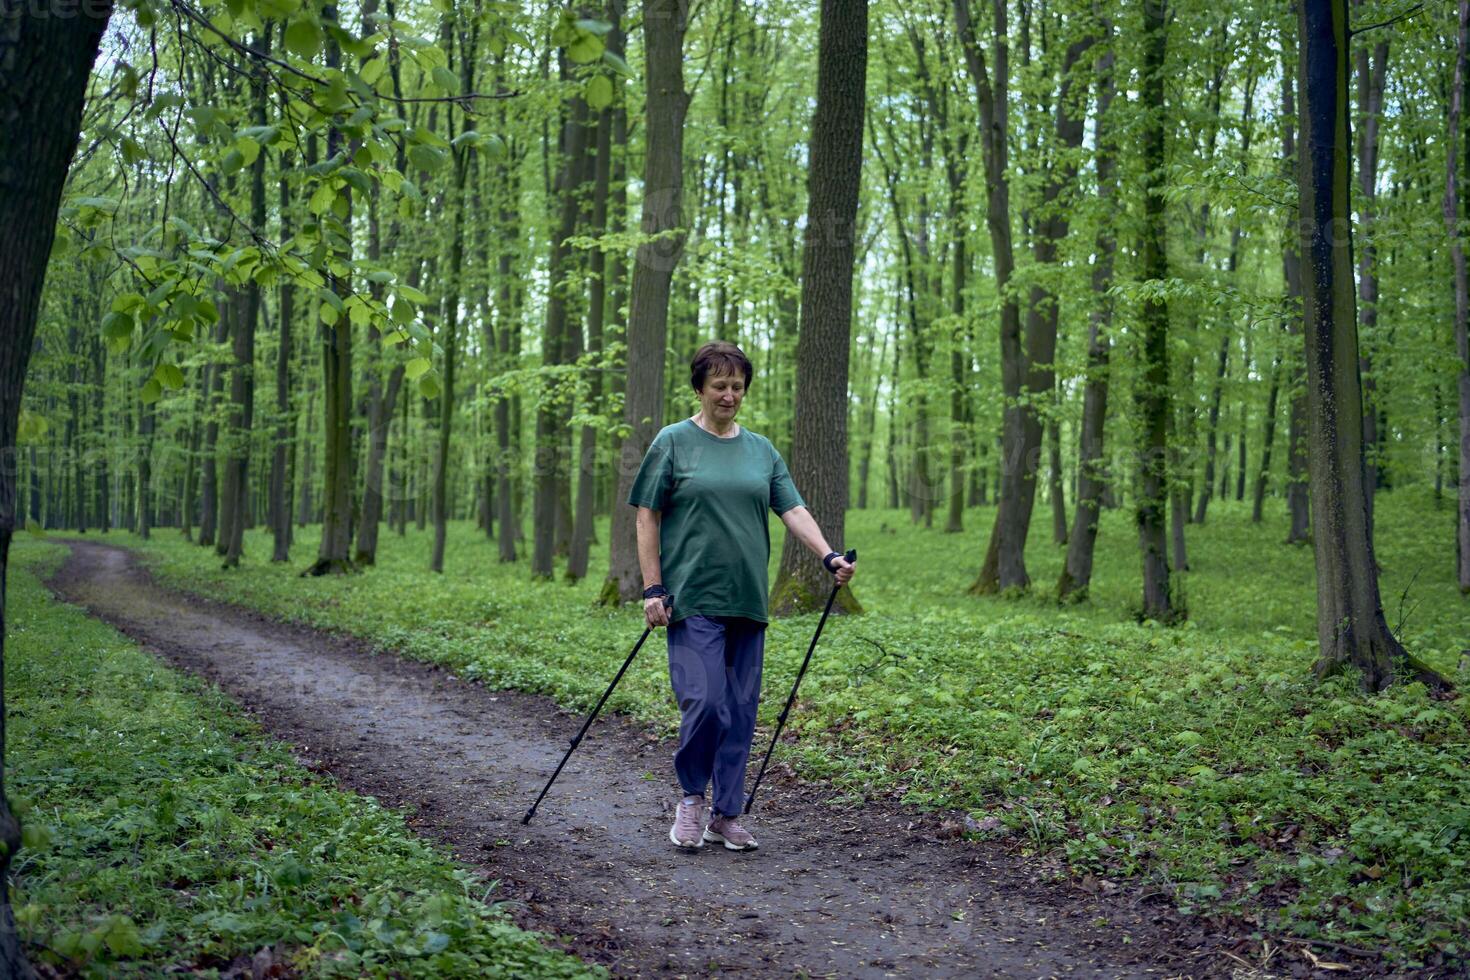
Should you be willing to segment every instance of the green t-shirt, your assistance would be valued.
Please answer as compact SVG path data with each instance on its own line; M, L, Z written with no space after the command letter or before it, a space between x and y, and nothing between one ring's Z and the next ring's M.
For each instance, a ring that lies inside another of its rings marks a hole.
M767 508L779 515L804 504L782 458L769 440L742 427L733 438L720 438L688 419L663 428L651 443L630 491L628 503L660 512L660 558L663 583L673 595L671 622L693 615L737 616L767 623L768 575L770 548Z

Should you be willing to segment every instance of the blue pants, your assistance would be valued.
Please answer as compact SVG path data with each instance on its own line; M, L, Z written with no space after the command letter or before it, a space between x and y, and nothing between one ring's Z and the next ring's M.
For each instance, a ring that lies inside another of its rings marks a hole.
M765 624L741 617L711 617L692 615L668 627L670 680L681 712L680 746L674 755L674 767L684 794L704 796L705 788L713 781L713 809L720 814L733 817L743 811L745 770L754 733L762 673Z

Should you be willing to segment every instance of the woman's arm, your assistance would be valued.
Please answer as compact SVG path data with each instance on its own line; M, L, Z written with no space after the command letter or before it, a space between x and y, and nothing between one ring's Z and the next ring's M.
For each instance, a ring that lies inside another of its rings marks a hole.
M661 512L639 506L635 520L639 564L645 589L657 584L661 584L660 541ZM669 625L668 608L659 598L645 600L645 615L650 626L665 626Z
M781 515L781 519L788 529L789 533L794 534L806 547L820 558L824 558L833 551L807 507L799 505L788 510ZM852 576L852 565L846 562L846 558L838 558L836 562L838 584L845 584Z
M637 510L635 521L637 536L637 548L640 567L645 589L661 582L660 542L661 512L639 506Z

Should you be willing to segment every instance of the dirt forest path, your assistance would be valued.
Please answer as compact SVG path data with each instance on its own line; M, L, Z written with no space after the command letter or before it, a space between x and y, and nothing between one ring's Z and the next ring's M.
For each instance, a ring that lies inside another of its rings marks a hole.
M822 789L769 772L752 825L763 845L754 853L733 853L712 845L690 854L674 849L666 836L674 797L668 744L627 718L599 719L528 828L519 821L581 721L545 698L485 689L440 669L372 651L364 644L267 619L253 612L162 589L126 549L74 540L71 555L49 585L62 598L81 605L176 665L216 683L310 765L389 805L407 808L415 830L449 845L459 859L494 880L521 925L563 937L571 950L621 976L1047 977L1228 976L1235 962L1218 951L1221 941L1171 919L1169 903L1134 902L1132 888L1104 898L1036 880L1035 871L994 845L942 839L940 817L887 803L846 811L825 805ZM643 655L660 656L654 637Z

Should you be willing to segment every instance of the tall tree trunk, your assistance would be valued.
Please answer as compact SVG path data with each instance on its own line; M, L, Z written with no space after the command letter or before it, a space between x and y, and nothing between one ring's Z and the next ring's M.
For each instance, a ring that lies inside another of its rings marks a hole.
M1357 172L1360 195L1357 251L1360 370L1363 380L1363 425L1366 474L1364 482L1370 531L1373 525L1375 489L1380 483L1382 466L1373 350L1377 344L1378 279L1375 238L1377 165L1379 152L1379 136L1389 44L1386 31L1379 29L1371 54L1365 43L1360 42L1354 54L1357 78ZM1361 13L1364 8L1363 0L1353 0L1353 8Z
M1265 491L1270 471L1277 416L1277 407L1282 369L1282 358L1278 354L1273 360L1270 376L1263 428L1260 466L1254 486L1252 510L1252 523L1262 522ZM1242 474L1245 467L1242 463Z
M442 574L447 534L448 509L447 488L452 427L455 411L455 379L458 357L458 324L463 285L465 222L468 195L467 182L473 148L451 149L454 167L452 188L454 216L451 232L448 279L446 286L443 347L444 353L442 387L439 397L439 427L434 468L433 493L434 534L430 564L430 571ZM453 52L456 35L460 41L458 69L461 92L474 91L475 42L470 39L479 36L477 27L461 32L456 26L456 16L452 9L445 17L444 33L446 45ZM450 137L455 138L453 115L449 112Z
M1168 423L1171 416L1167 336L1168 307L1161 295L1144 300L1141 312L1141 365L1135 398L1140 427L1141 475L1137 514L1143 573L1143 616L1162 622L1172 622L1179 613L1173 604L1167 548L1165 509L1169 500ZM1144 225L1141 249L1143 275L1150 281L1161 282L1168 277L1164 194L1165 172L1165 92L1166 20L1163 0L1152 0L1144 5L1143 63L1141 69L1141 101L1147 116L1143 126L1142 149L1145 184Z
M828 541L838 548L843 540L849 477L847 425L852 282L858 200L861 181L868 23L867 0L822 0L815 110L813 118L808 171L808 215L804 248L791 473ZM819 607L830 586L831 575L794 535L786 535L770 606L774 615L800 614ZM844 588L833 608L846 612L862 611L850 589Z
M610 544L610 569L600 597L604 603L615 604L640 597L643 586L638 562L633 509L625 504L638 468L663 420L663 381L670 286L673 272L682 254L686 235L682 211L683 179L683 127L690 99L683 82L683 49L687 8L680 0L647 0L644 8L646 119L644 190L640 231L645 235L669 233L658 240L640 244L634 264L628 324L624 420L630 431L621 448Z
M218 524L219 496L217 461L217 450L219 427L216 411L216 405L221 387L222 365L215 363L212 350L205 366L205 393L202 406L206 417L204 429L204 446L197 463L202 467L200 527L198 545L205 547L214 546ZM213 338L215 346L221 345L229 338L232 307L228 301L221 301Z
M1300 244L1294 221L1284 236L1282 259L1288 332L1292 340L1287 372L1289 390L1287 503L1288 507L1288 544L1303 544L1310 538L1310 511L1308 479L1307 416L1305 365L1300 355L1303 349L1302 302L1302 275ZM1296 135L1300 125L1294 99L1295 64L1287 62L1287 53L1283 51L1283 159L1294 177L1298 165Z
M1000 500L982 568L969 590L974 593L989 593L1008 588L1026 588L1031 584L1024 565L1024 545L1030 513L1029 494L1034 492L1034 470L1027 469L1025 457L1025 412L1021 403L1022 386L1027 374L1022 341L1019 306L1009 285L1014 268L1008 177L1008 89L1009 51L1005 0L993 0L993 78L977 39L968 0L953 0L957 29L977 99L987 191L986 221L991 241L996 293L1000 296L1000 342L1002 389L1004 397Z
M1470 94L1470 0L1459 0L1457 44L1448 137L1444 214L1449 233L1454 274L1455 310L1454 334L1460 366L1458 382L1459 424L1457 554L1457 579L1462 594L1470 594L1470 334L1470 279L1467 274L1463 229L1470 216L1470 194L1466 193L1468 182L1459 167L1468 166L1461 157L1470 158L1470 119L1466 118L1467 98Z
M7 136L0 143L0 334L0 446L12 453L15 446L23 391L37 325L41 294L57 223L59 202L78 139L83 101L91 67L111 12L111 2L103 0L62 16L38 6L6 3L0 22L0 122ZM4 678L5 597L10 544L17 524L17 479L14 464L0 467L0 976L27 978L34 976L21 947L9 897L9 869L21 845L20 827L4 790L5 731Z
M291 416L290 388L293 351L292 337L295 291L289 277L283 277L278 293L278 324L279 340L275 373L275 402L276 420L270 477L270 520L273 537L272 562L288 562L291 530L289 479ZM289 182L283 177L279 182L279 206L280 240L287 241L291 233ZM289 154L282 153L281 165L283 172L289 170L291 163Z
M1077 508L1063 571L1056 588L1059 598L1084 599L1090 586L1101 498L1105 484L1104 437L1109 381L1110 338L1113 304L1108 294L1112 281L1116 239L1112 223L1113 202L1116 191L1116 162L1112 131L1106 118L1116 90L1113 75L1114 58L1111 21L1103 21L1105 50L1095 63L1098 80L1098 100L1094 138L1101 219L1094 249L1097 259L1092 270L1093 308L1089 317L1088 357L1078 458Z
M109 465L109 454L106 448L109 444L107 438L105 413L99 420L99 435L103 437L102 448L96 457L95 480L96 494L98 502L98 521L101 532L106 534L112 525L110 506ZM101 336L93 335L92 354L100 406L106 404L106 356ZM191 445L191 454L185 459L184 464L191 475L195 472L193 461L197 448L197 441Z
M355 570L350 558L352 538L353 443L351 430L353 410L352 387L352 325L350 316L339 315L334 323L322 326L323 474L322 527L317 560L303 573L312 575L339 574ZM342 236L339 250L350 250L352 215L349 205L348 214L334 231ZM329 288L345 299L352 291L347 278L334 273L328 276ZM327 155L330 159L343 149L343 133L334 126L328 132ZM340 66L340 52L335 40L326 45L326 63L329 70ZM337 22L337 12L334 6L324 9L323 21ZM337 223L329 211L321 217L330 224Z
M250 489L248 479L254 404L255 332L262 313L262 289L253 276L245 286L243 309L233 345L234 362L231 380L231 395L233 404L231 452L228 463L230 474L227 484L235 499L235 519L231 525L223 563L225 567L238 567L243 549L243 530L251 520L247 512ZM252 230L264 233L266 218L265 191L266 154L262 151L251 165L250 218ZM267 94L263 78L257 75L252 81L253 121L256 126L266 126ZM264 56L270 52L272 25L268 20L256 35L256 47Z
M542 345L543 364L563 363L568 340L569 304L567 276L571 255L567 240L575 233L578 213L577 191L582 172L581 161L586 151L586 103L574 97L561 126L559 145L561 161L555 189L560 201L560 216L552 233L548 266L549 286ZM569 545L570 531L564 513L563 491L568 474L566 465L569 409L561 406L554 392L544 392L537 410L533 518L532 577L548 579L554 575L553 558L563 540ZM567 78L567 68L563 62L561 76Z
M1311 504L1317 584L1320 655L1314 670L1321 677L1350 666L1359 670L1364 690L1382 690L1394 681L1397 663L1409 657L1387 626L1382 608L1364 482L1363 413L1351 246L1348 111L1348 0L1302 0L1298 7L1302 137L1298 173L1310 435ZM1432 672L1414 664L1410 670L1427 681L1436 679Z
M1217 443L1221 405L1228 363L1230 337L1228 329L1222 327L1222 335L1219 347L1207 423L1205 471L1204 479L1193 518L1194 523L1202 524L1205 520L1208 506L1214 491Z
M597 450L598 432L593 426L585 425L581 427L577 459L578 489L571 548L566 575L570 580L580 580L587 575L593 526L596 480L598 469ZM611 135L612 109L602 109L596 127L591 224L587 234L598 238L606 232L612 144ZM599 359L604 347L604 325L606 301L606 253L597 247L589 255L588 334L588 351ZM603 371L594 365L589 391L590 411L601 409Z
M450 464L450 446L452 425L455 412L455 375L458 357L458 325L464 258L464 221L467 195L465 185L470 148L455 150L454 181L453 188L455 215L452 225L442 347L444 351L442 386L438 401L439 419L433 476L432 501L434 532L430 564L430 571L442 573L448 521L447 481ZM472 91L467 85L463 91Z
M868 486L876 440L877 408L887 354L887 336L878 354L870 396L864 408L864 416L862 442L859 458L859 479L858 508L864 510L868 508Z

